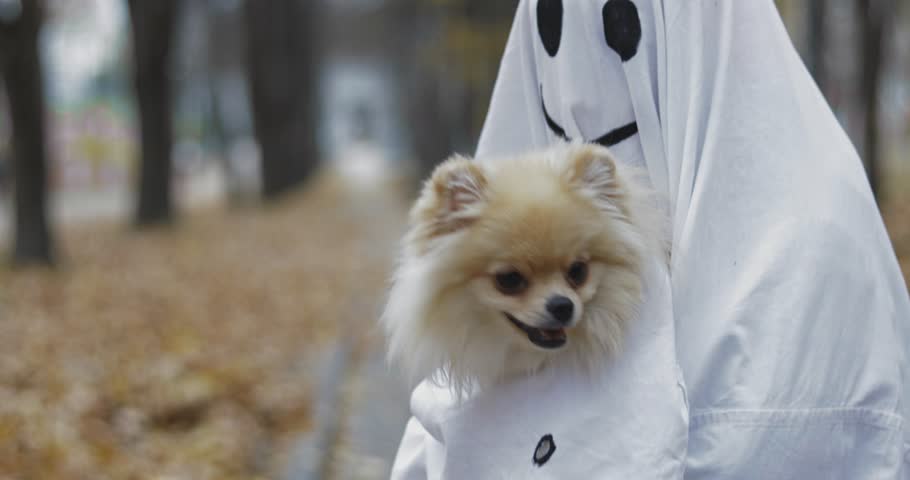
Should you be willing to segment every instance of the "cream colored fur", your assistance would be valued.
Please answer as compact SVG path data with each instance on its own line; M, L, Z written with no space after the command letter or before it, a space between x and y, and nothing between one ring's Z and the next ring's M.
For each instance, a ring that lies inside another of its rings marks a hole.
M664 214L643 180L642 172L616 162L606 148L592 145L564 144L547 150L480 163L456 156L441 164L426 183L411 213L410 229L404 239L400 262L381 321L388 338L389 358L412 382L431 377L463 394L518 375L530 374L560 362L569 362L576 368L591 370L605 364L620 351L626 326L633 321L642 298L642 272L647 258L667 258ZM505 318L504 311L532 327L543 326L545 300L556 294L572 299L577 311L565 333L568 341L563 347L549 350L538 347ZM520 295L504 295L494 287L494 274L510 267L524 273L530 286ZM567 282L566 269L574 260L588 264L588 281L577 289Z

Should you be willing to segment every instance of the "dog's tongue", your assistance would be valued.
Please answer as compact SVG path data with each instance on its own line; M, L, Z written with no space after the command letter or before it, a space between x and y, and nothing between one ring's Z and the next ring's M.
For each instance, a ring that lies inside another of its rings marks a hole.
M563 340L566 338L565 329L556 329L552 330L544 329L538 329L541 337L550 340Z
M536 345L546 349L558 348L564 345L567 341L566 334L564 329L534 329L527 332L529 340Z

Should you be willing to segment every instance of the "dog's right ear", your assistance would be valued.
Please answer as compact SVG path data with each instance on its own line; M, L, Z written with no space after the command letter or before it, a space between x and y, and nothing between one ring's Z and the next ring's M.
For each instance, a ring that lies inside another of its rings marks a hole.
M574 186L576 190L589 199L600 209L606 212L624 213L624 207L627 191L617 175L616 162L608 149L601 145L582 145L572 146L569 152L569 160L567 174L570 184Z
M467 158L457 155L448 159L437 167L423 188L421 195L411 213L412 224L423 226L426 237L434 237L453 233L471 224L479 216L484 203L487 183L481 166Z

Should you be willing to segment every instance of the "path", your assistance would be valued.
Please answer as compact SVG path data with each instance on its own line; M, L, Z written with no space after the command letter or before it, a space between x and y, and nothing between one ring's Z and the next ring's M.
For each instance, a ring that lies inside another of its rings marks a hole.
M321 377L316 408L316 428L302 438L295 449L286 477L290 480L337 479L377 480L387 478L408 416L408 391L400 378L390 371L384 357L384 345L376 324L385 291L381 289L377 295L352 299L349 335L339 341L331 360L326 362ZM394 185L395 180L382 179L376 166L366 164L381 160L360 155L338 169L347 179L363 220L361 233L368 241L368 251L363 252L365 263L391 264L403 226L405 206ZM371 286L364 285L352 291L372 291Z

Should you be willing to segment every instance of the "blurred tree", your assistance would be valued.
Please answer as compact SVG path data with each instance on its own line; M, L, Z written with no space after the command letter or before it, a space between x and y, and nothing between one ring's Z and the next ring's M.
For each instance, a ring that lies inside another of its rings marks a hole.
M201 2L206 20L204 25L206 29L205 36L205 55L206 59L203 74L209 96L208 103L209 110L208 114L209 124L207 129L208 139L218 158L221 162L226 182L227 198L234 204L237 200L238 194L235 186L234 173L228 157L228 136L223 118L218 85L218 80L220 61L226 52L237 50L237 45L231 45L231 40L237 36L235 31L229 36L226 28L228 19L233 18L225 15L215 2L207 0Z
M6 88L12 125L13 174L15 195L15 232L13 260L16 264L50 264L53 260L53 242L47 219L47 160L44 109L43 75L39 55L38 40L43 14L43 6L39 0L0 0L0 68Z
M451 63L452 57L447 47L448 38L444 33L444 10L438 5L421 0L405 0L401 2L404 24L423 25L423 29L412 27L410 47L402 51L402 63L408 66L408 71L402 83L406 90L402 96L405 113L411 126L411 146L417 161L416 177L420 180L429 175L435 165L457 151L459 133L464 133L465 115L460 109L468 103L463 89L458 88L463 82L461 72ZM443 54L444 61L435 60L437 54Z
M413 147L418 160L418 176L423 177L439 162L455 151L469 151L473 149L483 123L502 53L516 7L517 1L490 2L483 0L398 0L399 8L411 19L411 25L422 25L414 30L414 51L409 53L413 70L408 83L407 110L413 126Z
M246 204L259 194L258 178L249 171L257 159L237 154L232 150L252 133L252 121L250 109L248 70L245 64L247 39L243 4L238 0L198 0L203 4L206 18L205 57L205 79L209 93L209 118L207 143L212 146L221 163L226 183L226 191L229 202L234 205Z
M883 62L885 33L895 5L891 0L855 0L855 9L859 16L860 46L858 52L861 76L860 84L861 100L864 110L863 119L862 153L872 191L878 199L880 193L879 184L880 177L879 102Z
M175 29L178 0L128 0L132 31L134 58L134 82L138 99L141 139L141 155L138 200L135 220L138 225L149 225L169 222L172 218L171 186L173 133L172 128L172 80L170 60L171 48Z
M264 197L273 198L301 184L318 163L316 144L316 71L317 37L314 32L318 3L310 0L246 0L245 7L248 41L248 62L255 133L260 144L262 159L262 188Z
M829 0L809 0L807 6L808 10L807 59L807 65L821 91L828 97L827 91L829 80L824 55L828 46L827 23L829 7Z

